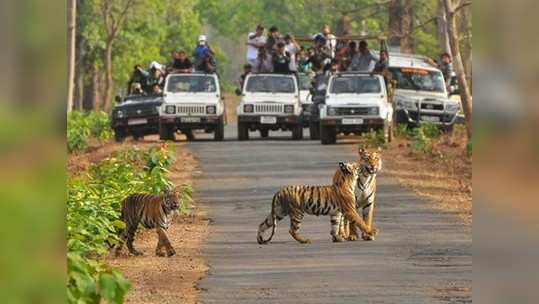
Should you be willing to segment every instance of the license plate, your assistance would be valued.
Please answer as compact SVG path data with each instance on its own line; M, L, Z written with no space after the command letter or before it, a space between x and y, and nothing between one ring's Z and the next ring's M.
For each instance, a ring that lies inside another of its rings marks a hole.
M343 118L342 120L342 124L345 125L356 125L363 124L363 119L359 118Z
M145 124L149 121L146 119L129 119L128 121L128 125L136 125Z
M440 117L436 116L421 116L421 120L429 122L438 122L440 121Z
M201 118L199 117L181 117L181 122L188 123L199 123L201 120Z
M277 119L276 117L266 116L261 116L260 119L260 123L263 124L275 124L277 123Z

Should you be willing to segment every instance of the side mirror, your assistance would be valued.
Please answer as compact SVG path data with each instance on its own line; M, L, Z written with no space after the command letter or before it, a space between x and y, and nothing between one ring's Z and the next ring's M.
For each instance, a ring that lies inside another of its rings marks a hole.
M117 95L116 94L115 99L116 103L122 103L123 100L122 100L121 96Z
M239 88L236 88L235 93L237 96L241 96L242 92Z

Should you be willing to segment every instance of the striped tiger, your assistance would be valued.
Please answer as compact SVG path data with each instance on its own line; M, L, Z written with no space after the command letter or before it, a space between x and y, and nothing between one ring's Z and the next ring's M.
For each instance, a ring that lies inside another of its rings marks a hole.
M359 171L359 167L357 163L346 163L340 162L333 179L332 185L320 186L309 186L303 185L286 187L277 192L273 197L270 214L259 226L257 236L257 240L259 244L265 244L269 242L275 233L277 223L286 216L290 216L290 228L289 232L294 239L300 243L310 243L310 240L300 236L298 232L305 213L315 215L329 215L331 219L331 234L333 242L338 242L345 241L338 234L339 224L343 216L353 223L359 226L362 231L367 235L375 235L376 231L367 226L363 220L356 211L354 190ZM267 240L263 239L264 232L271 227L271 234Z
M126 226L120 233L120 242L116 249L116 254L120 254L123 244L127 239L127 247L130 253L136 256L143 254L136 250L133 246L134 237L139 224L148 229L156 229L158 236L158 241L155 253L158 256L165 256L161 249L165 248L166 252L166 256L170 257L176 253L172 247L165 232L168 228L171 222L173 213L179 208L178 196L176 192L171 190L165 190L163 194L159 195L155 195L143 193L136 193L130 195L121 202L121 218L124 222Z
M356 208L359 213L360 209L365 222L368 227L372 227L374 211L376 191L376 178L377 174L382 168L382 161L379 149L375 151L370 151L370 152L363 148L358 149L360 167L357 181L356 194ZM356 241L359 237L357 231L354 225L350 225L344 217L339 228L340 236L351 241ZM362 233L362 240L374 240L375 235Z

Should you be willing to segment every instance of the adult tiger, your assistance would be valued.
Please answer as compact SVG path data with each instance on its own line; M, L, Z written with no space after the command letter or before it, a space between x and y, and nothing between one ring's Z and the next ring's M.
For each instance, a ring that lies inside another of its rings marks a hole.
M116 254L119 254L126 239L127 241L127 246L130 253L136 256L143 254L136 250L133 246L134 237L139 224L148 229L156 229L158 236L158 242L155 252L157 256L165 256L161 249L164 247L166 251L166 255L169 257L175 254L175 250L172 247L165 232L170 224L174 211L178 210L179 206L178 198L176 192L171 190L165 190L163 194L157 195L139 193L131 194L121 202L121 219L125 222L126 226L120 233L120 243L116 248Z
M370 152L363 148L358 149L360 167L357 181L356 196L356 208L358 212L361 210L364 220L368 227L372 227L376 192L376 178L377 174L382 168L382 161L380 153L380 150ZM359 237L355 226L350 224L344 217L339 228L340 237L353 241L357 240ZM374 240L374 235L362 233L362 238L365 240Z
M334 242L340 242L345 240L337 234L342 215L357 226L367 235L376 235L376 229L372 229L368 227L356 211L354 190L359 171L359 167L357 163L346 163L340 162L334 176L332 185L320 186L310 186L304 185L284 187L273 196L271 212L259 226L257 237L258 244L267 244L272 238L276 229L277 222L281 220L286 216L290 216L290 228L289 232L294 239L301 243L310 243L310 240L301 237L298 233L304 213L315 215L330 215L331 219L331 235ZM264 240L263 237L264 232L271 227L271 234L268 239Z

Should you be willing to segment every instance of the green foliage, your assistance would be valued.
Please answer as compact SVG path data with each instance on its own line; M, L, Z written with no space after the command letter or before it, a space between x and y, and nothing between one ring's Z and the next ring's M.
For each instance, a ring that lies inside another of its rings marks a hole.
M400 137L405 138L411 135L411 133L409 129L408 130L408 125L405 123L401 123L396 126L396 128L395 133L396 137Z
M382 129L376 131L372 129L369 132L362 134L362 137L365 138L366 144L368 147L375 148L381 147L384 148L385 146L385 139L384 130Z
M431 138L431 139L436 138L440 136L442 132L439 126L434 124L428 123L422 123L418 128L422 129L426 137Z
M91 112L85 113L77 111L73 111L67 114L67 148L69 153L77 151L81 151L87 148L89 138L94 138L102 142L111 138L113 134L112 129L111 131L109 116L104 112Z
M472 141L469 141L466 146L466 151L467 155L469 158L472 157Z
M97 304L102 297L110 303L121 303L129 285L120 273L109 268L97 259L107 253L110 245L118 244L118 231L126 226L119 218L120 206L121 201L130 194L140 192L159 194L166 188L172 186L166 175L174 160L172 150L164 144L153 148L146 152L130 149L117 153L112 157L108 158L93 166L84 174L78 176L70 177L68 181L67 220L68 276L68 297L71 304L80 300ZM191 197L192 191L190 186L183 186L180 192L182 205L184 210Z
M412 133L413 143L413 150L417 152L428 154L432 153L432 141L431 137L428 136L425 131L425 128L419 127L414 129L413 129Z

